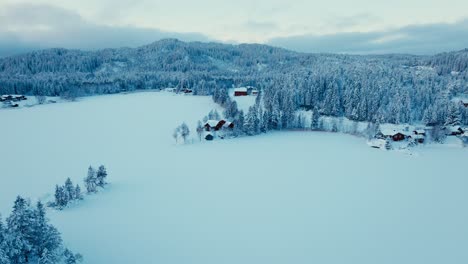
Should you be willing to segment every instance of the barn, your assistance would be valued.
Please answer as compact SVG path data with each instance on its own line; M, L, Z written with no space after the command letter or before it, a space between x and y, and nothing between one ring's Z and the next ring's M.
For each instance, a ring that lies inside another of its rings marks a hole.
M410 137L406 132L397 130L395 129L382 129L376 134L376 138L385 139L391 139L394 141L401 141L406 139Z
M236 88L234 91L234 96L247 96L248 94L248 89L245 87L241 87L243 88Z

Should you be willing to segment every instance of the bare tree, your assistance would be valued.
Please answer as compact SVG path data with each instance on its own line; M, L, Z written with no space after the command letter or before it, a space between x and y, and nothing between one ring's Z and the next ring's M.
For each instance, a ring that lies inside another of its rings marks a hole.
M202 139L203 130L203 126L201 121L198 121L197 127L196 131L199 138L199 141L203 140Z
M178 143L179 131L179 127L177 127L174 131L172 135L176 142L176 144Z
M36 95L36 99L38 103L39 104L41 105L45 103L47 98L45 97L47 96L39 95L37 97Z
M179 129L180 129L180 133L183 139L184 139L184 143L186 143L187 138L190 134L190 131L188 127L185 122L183 123L182 124Z

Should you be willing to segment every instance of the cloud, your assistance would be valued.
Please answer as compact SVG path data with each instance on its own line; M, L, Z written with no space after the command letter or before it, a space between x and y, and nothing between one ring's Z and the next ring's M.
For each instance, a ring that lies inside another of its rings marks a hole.
M177 38L186 41L209 41L210 39L202 34L194 33L182 33L168 32L157 29L149 28L142 28L130 26L112 26L100 25L86 21L78 14L69 10L47 5L14 5L3 9L0 13L0 23L2 26L0 29L0 56L6 56L36 49L56 47L91 50L106 48L129 47L134 47L150 43L163 38Z
M399 53L422 54L433 54L446 51L457 50L463 49L468 47L468 19L453 23L442 23L434 24L412 25L397 29L382 31L341 33L325 35L305 35L275 38L268 41L268 44L294 50L303 52L326 53L374 54Z

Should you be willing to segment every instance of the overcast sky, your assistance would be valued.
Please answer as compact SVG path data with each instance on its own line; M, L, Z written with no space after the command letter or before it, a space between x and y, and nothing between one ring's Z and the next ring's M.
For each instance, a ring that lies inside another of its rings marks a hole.
M173 37L188 41L220 41L230 43L265 43L305 52L373 53L403 53L430 54L438 52L468 48L468 1L464 0L394 0L390 1L372 0L320 0L134 0L0 0L0 56L12 54L38 48L59 47L87 49L95 49L108 47L137 46L149 43L162 38Z

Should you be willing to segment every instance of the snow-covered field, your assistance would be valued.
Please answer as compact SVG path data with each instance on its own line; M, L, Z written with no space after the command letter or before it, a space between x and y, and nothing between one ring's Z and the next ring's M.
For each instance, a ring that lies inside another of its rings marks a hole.
M467 149L438 145L414 148L412 155L369 148L361 138L333 133L303 132L271 133L267 135L176 146L171 134L174 128L185 120L193 128L198 120L215 107L210 97L179 96L168 93L134 93L136 94L91 97L78 102L47 105L0 112L1 129L0 166L0 213L8 214L16 194L34 198L48 199L57 183L62 184L68 176L80 184L90 165L106 164L111 185L105 190L62 212L49 211L52 222L62 233L67 246L84 255L86 264L166 263L237 263L358 263L363 264L468 263L468 180Z

